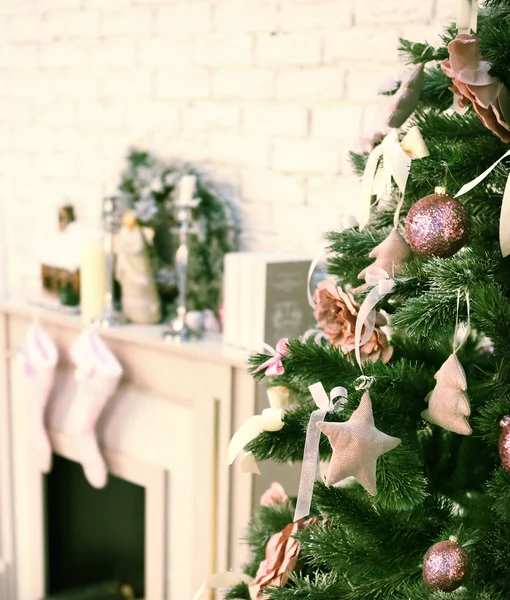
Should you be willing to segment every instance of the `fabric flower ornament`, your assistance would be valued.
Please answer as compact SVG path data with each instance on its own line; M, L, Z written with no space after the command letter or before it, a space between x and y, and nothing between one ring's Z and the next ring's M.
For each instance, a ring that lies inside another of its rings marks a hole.
M260 505L263 506L268 507L276 503L284 503L288 501L288 497L282 485L274 481L269 488L262 494L260 501Z
M301 519L288 525L280 532L271 537L266 548L266 555L265 560L261 562L254 581L249 585L251 600L263 600L268 597L264 592L265 588L269 586L283 587L287 583L290 574L295 569L300 553L300 544L293 536L299 531L305 529L311 525L316 523L318 519L310 519L306 520Z
M251 373L253 374L259 372L264 369L266 369L265 375L268 377L283 375L284 369L282 362L282 357L288 354L289 350L288 346L289 338L283 338L277 342L276 349L266 346L273 355L256 369Z
M459 103L462 108L470 102L484 125L504 142L510 142L510 91L501 80L489 74L492 64L488 61L483 59L479 49L478 38L472 34L459 34L448 46L449 58L444 60L441 65L442 69L453 81L452 91L462 97Z
M351 293L343 291L341 287L334 285L330 280L324 280L318 284L314 297L316 304L314 311L314 316L333 346L340 347L344 355L353 355L355 350L355 330L357 317L360 307ZM361 362L375 362L380 359L385 363L389 361L393 353L393 349L390 345L387 337L380 327L387 324L385 317L378 311L374 330L371 336L361 348Z

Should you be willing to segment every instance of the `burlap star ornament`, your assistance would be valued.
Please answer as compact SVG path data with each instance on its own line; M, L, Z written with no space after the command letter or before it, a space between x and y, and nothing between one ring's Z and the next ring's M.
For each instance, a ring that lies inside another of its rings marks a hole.
M379 456L393 449L400 444L401 440L390 436L378 430L375 426L369 393L365 392L358 407L352 414L349 420L342 423L320 421L317 426L328 438L333 451L326 478L326 485L333 485L349 477L353 477L373 496L377 494L376 477L376 463Z
M463 435L470 435L472 431L467 419L470 414L470 405L467 393L467 382L465 372L455 353L453 352L435 375L436 385L433 391L427 396L428 408L421 413L422 417L430 423L438 425L447 430Z

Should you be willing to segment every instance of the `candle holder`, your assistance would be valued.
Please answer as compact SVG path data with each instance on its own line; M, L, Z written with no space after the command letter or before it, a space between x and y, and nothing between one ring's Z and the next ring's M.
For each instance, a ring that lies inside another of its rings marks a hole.
M114 250L114 236L120 228L122 222L122 218L127 208L127 198L123 195L118 194L106 196L103 200L102 205L102 220L104 229L106 233L105 243L106 269L107 284L105 298L105 310L103 316L95 322L102 328L111 328L126 323L126 320L122 314L115 310L114 305L114 263L115 259Z
M192 210L198 206L200 199L193 197L196 180L194 176L187 175L181 179L179 198L175 206L177 220L180 226L172 233L178 233L180 242L176 254L176 265L179 295L177 314L169 323L169 329L163 333L164 340L173 343L179 343L187 340L191 337L200 337L201 333L190 328L186 323L187 308L186 307L187 273L189 250L189 235L200 233L197 225L192 225Z

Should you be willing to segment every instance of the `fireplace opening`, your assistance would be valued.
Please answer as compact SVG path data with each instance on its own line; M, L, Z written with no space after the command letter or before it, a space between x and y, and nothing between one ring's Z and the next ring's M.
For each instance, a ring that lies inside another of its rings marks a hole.
M145 488L109 474L108 482L104 489L95 489L86 480L81 465L60 456L54 456L52 471L45 478L46 579L47 583L47 599L113 600L117 598L143 598L145 575Z

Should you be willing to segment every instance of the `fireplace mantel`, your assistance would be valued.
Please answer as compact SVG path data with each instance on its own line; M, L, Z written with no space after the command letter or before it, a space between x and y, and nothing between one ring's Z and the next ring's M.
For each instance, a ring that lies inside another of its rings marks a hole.
M231 435L240 424L259 409L261 402L258 387L247 373L244 355L224 347L219 338L174 345L162 341L163 326L141 327L132 325L99 332L124 367L124 376L117 394L109 402L97 429L110 472L136 482L146 477L153 509L146 519L147 538L152 540L146 550L147 600L187 600L212 571L239 567L245 557L239 540L250 516L255 497L273 476L257 478L241 473L238 465L226 468L226 449ZM36 468L28 438L28 419L25 383L18 361L14 360L32 320L36 318L56 343L60 354L56 386L49 403L47 420L55 453L76 460L72 437L66 433L67 408L72 400L74 380L67 350L81 329L80 318L32 308L20 302L0 302L0 562L5 565L0 580L0 598L11 600L38 600L45 595L43 478Z

